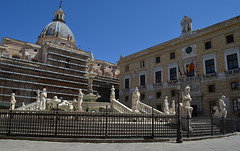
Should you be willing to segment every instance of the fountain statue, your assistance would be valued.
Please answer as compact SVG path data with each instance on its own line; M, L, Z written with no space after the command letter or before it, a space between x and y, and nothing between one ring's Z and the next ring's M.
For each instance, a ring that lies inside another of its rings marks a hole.
M135 112L139 112L138 109L138 104L140 101L140 94L137 86L136 88L132 95L132 111Z
M97 99L101 97L102 96L93 94L93 77L94 79L97 75L97 74L93 72L93 66L96 65L93 55L92 51L91 51L88 61L86 64L88 67L89 68L89 72L84 75L86 78L87 76L88 82L88 94L84 95L83 100L89 102L96 102Z
M47 95L46 88L43 88L43 91L40 95L40 102L39 109L42 110L46 110L46 101Z
M215 112L213 116L215 117L222 118L223 117L224 118L228 117L227 116L226 104L224 102L226 98L223 94L219 100L219 107L215 106L214 105L213 110L215 110Z
M169 114L169 109L168 96L165 96L164 103L164 112L165 114Z

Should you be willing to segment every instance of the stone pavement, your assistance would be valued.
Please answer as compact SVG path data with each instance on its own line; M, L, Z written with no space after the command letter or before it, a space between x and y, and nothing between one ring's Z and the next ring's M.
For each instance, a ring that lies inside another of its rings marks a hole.
M175 150L182 151L240 151L240 134L238 131L237 135L227 137L219 138L209 139L194 141L185 141L181 144L174 143L176 141L170 142L172 141L166 142L156 142L150 143L152 142L142 143L91 143L69 142L55 142L39 141L17 140L10 140L0 139L0 151L56 151L112 151L155 151L160 150L175 151Z

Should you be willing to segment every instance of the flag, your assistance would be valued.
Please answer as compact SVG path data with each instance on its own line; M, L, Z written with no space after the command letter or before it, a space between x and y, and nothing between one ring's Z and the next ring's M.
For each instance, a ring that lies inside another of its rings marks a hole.
M194 65L193 61L188 65L187 69L187 73L190 73L190 71L194 70Z
M180 74L181 76L182 74L182 73L180 69L179 64L178 65L178 71Z

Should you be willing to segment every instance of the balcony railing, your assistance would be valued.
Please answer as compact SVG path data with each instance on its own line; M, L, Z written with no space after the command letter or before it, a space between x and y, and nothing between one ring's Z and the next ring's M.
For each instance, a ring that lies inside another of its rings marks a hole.
M232 75L235 74L240 73L240 69L238 67L237 69L229 70L225 71L225 73L228 77L228 75Z
M172 80L167 82L169 86L170 85L178 83L178 80Z
M186 77L182 79L179 80L182 82L195 81L200 79L200 77L198 76L192 76L190 77Z
M159 88L163 86L162 82L158 83L154 83L153 86L155 88Z
M209 73L211 74L207 74L203 75L203 77L204 79L213 78L217 77L217 73Z

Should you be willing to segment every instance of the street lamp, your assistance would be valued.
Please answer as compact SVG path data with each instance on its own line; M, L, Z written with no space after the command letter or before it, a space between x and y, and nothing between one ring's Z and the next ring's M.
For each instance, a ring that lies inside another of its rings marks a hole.
M178 113L177 111L178 115L177 113L178 118L178 122L177 137L177 143L182 143L183 142L182 137L182 130L181 123L180 108L180 102L179 95L181 88L181 87L180 83L177 83L175 88L176 88L178 96Z

